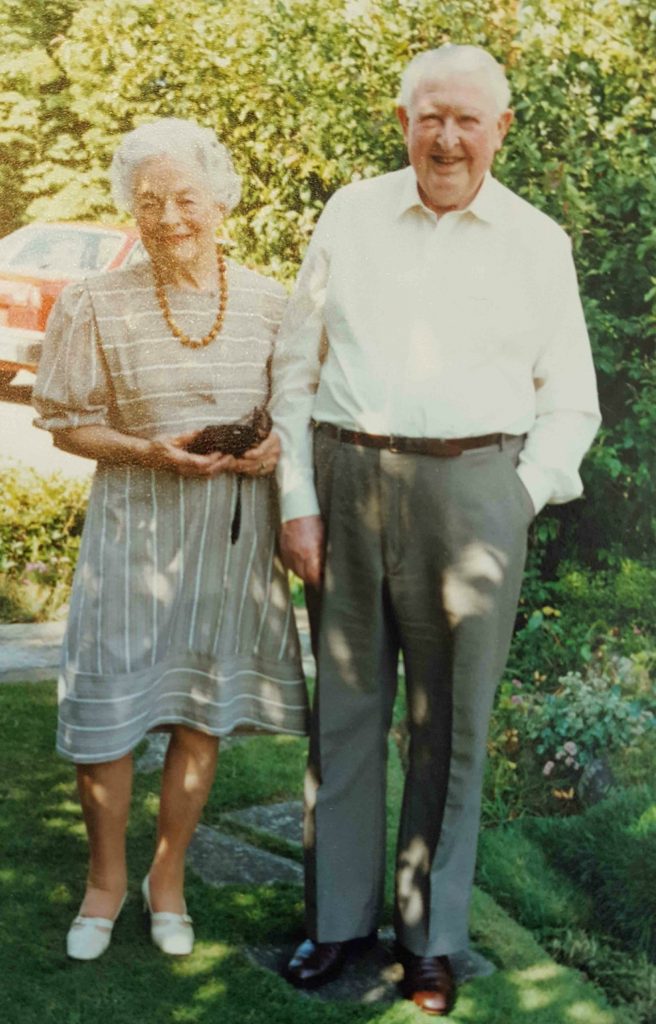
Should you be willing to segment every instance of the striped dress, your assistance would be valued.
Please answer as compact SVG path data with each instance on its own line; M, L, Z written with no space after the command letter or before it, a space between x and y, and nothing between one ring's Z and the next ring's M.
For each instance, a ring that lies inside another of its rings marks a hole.
M59 681L58 751L77 763L109 762L132 750L150 728L179 722L218 736L237 730L306 733L307 699L287 579L276 550L277 503L273 478L242 478L242 528L236 544L230 543L230 527L237 497L236 475L224 473L212 479L183 477L173 472L97 463L72 592ZM51 430L101 423L138 436L176 435L205 426L245 419L267 396L267 368L285 301L285 291L276 283L228 260L229 303L221 334L204 349L185 348L171 335L157 303L149 261L105 274L66 288L51 313L33 397L40 427ZM210 329L218 306L218 293L167 289L173 317L186 333L198 339Z

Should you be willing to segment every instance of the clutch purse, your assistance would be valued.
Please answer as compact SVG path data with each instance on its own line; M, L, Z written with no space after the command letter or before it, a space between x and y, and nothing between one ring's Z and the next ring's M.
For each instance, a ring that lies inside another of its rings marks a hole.
M240 458L250 449L257 446L269 434L271 427L271 419L267 411L261 408L255 408L246 422L239 422L205 426L187 447L187 451L196 454L204 455L219 451Z
M187 451L194 454L206 455L217 451L239 458L266 438L270 432L272 423L269 413L263 407L256 407L247 420L233 423L206 426L186 447ZM231 527L231 543L235 543L239 537L241 522L241 492L242 476L237 474L237 497Z

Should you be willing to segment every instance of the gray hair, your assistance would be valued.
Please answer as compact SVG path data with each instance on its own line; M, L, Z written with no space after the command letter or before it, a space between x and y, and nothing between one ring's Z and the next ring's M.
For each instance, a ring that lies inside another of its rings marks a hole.
M110 170L112 196L118 208L134 212L133 184L135 171L143 161L156 157L166 156L174 160L197 165L207 177L214 200L229 213L239 202L241 191L241 180L235 171L229 151L218 140L213 130L199 126L196 122L177 118L164 118L139 126L125 135L114 155Z
M510 90L503 67L483 48L471 45L444 44L438 48L421 52L412 59L403 71L397 104L407 109L410 105L416 89L422 82L439 80L458 72L475 74L485 78L500 113L507 109L510 101Z

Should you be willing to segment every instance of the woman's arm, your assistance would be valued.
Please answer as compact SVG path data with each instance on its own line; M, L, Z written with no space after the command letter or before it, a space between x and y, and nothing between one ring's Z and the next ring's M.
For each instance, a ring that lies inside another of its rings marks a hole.
M225 471L230 471L234 462L231 457L218 452L207 455L197 455L187 452L185 448L195 436L197 431L172 437L143 438L127 434L105 425L87 425L73 428L53 430L53 440L57 447L72 454L109 463L136 465L146 468L172 471L184 476L213 476Z

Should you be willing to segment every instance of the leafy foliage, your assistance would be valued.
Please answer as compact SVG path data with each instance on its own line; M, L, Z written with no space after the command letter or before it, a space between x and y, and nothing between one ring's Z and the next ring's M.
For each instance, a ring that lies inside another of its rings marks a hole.
M0 501L0 621L24 621L45 619L52 616L67 599L78 552L86 504L88 485L86 481L71 481L55 475L46 479L29 470L3 468Z
M341 184L402 166L406 156L392 110L400 72L413 53L448 40L483 44L508 67L517 119L496 167L503 181L564 224L572 236L599 375L605 425L584 470L588 500L542 516L533 534L540 565L550 574L563 551L591 565L613 564L625 554L650 558L655 534L656 363L653 353L656 302L655 235L650 214L656 205L656 95L656 16L647 0L545 0L541 3L397 0L187 0L183 18L175 5L145 0L4 0L0 21L0 232L30 218L113 217L105 171L120 134L143 120L173 114L213 125L230 146L245 182L243 202L230 223L238 257L290 281L324 201Z
M544 768L545 773L553 771L559 761L574 771L591 763L594 759L611 750L627 749L656 724L655 715L640 698L631 698L622 684L626 679L619 668L609 677L609 673L596 671L593 664L584 674L572 672L561 678L556 693L536 694L526 702L526 736L534 741L537 753L547 758Z

